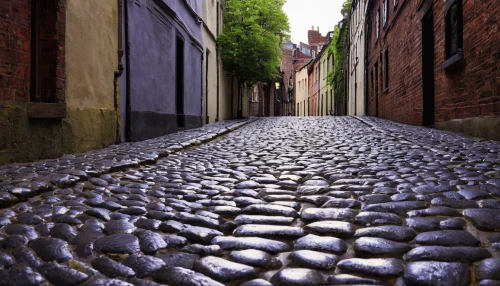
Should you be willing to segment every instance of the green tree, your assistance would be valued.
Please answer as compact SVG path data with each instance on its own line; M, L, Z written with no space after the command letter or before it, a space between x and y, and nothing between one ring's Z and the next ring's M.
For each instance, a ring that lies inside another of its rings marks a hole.
M284 38L288 37L289 27L288 19L282 8L286 0L227 0L224 5L224 24L222 33L218 36L218 45L220 49L220 55L225 69L238 79L238 102L242 96L242 88L244 84L253 84L259 81L265 82L270 80L274 80L279 77L279 69L281 62L281 43ZM238 110L240 110L240 104L238 103Z
M342 6L341 13L344 17L350 13L351 8L352 4L352 0L345 0Z
M352 0L345 0L341 12L344 16L345 21L343 21L336 26L335 26L331 44L328 52L334 56L334 68L328 75L328 84L334 88L335 104L335 114L340 115L344 114L344 105L346 102L346 85L345 87L347 64L347 59L349 51L348 48L348 33L349 27L347 19L348 19L352 3Z

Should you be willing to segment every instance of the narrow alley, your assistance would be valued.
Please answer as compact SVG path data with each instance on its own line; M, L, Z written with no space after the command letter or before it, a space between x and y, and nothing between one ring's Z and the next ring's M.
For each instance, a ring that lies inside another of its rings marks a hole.
M101 150L66 156L59 159L0 166L1 224L0 285L159 285L231 285L252 286L370 284L385 285L497 285L500 281L500 198L500 143L427 128L405 125L371 117L285 117L224 121L142 142L114 145Z

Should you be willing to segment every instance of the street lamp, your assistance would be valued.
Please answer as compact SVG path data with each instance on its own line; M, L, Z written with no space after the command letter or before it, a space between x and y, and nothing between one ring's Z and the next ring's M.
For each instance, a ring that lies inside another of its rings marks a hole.
M275 82L276 90L279 90L280 88L280 82Z

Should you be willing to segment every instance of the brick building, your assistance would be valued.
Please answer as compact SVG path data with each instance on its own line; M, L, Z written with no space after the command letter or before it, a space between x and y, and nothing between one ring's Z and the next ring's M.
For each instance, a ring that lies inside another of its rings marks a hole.
M370 0L367 9L367 66L368 114L415 125L429 125L482 137L500 139L500 5L494 0L473 1L469 0L423 0L419 1L401 0Z
M314 57L320 52L323 46L327 44L329 40L327 36L324 36L320 33L319 26L315 31L314 26L308 32L308 43L310 47L311 50L315 52L311 55Z
M309 104L308 108L309 116L318 116L319 114L318 110L319 106L319 101L318 97L320 89L319 80L319 62L320 56L317 56L314 60L309 66L308 71L308 84L309 92L308 90L309 100Z
M117 85L112 84L119 74L118 19L118 8L116 2L95 0L82 1L78 0L0 0L0 163L56 157L66 153L81 152L109 145L118 142L119 111L117 107Z

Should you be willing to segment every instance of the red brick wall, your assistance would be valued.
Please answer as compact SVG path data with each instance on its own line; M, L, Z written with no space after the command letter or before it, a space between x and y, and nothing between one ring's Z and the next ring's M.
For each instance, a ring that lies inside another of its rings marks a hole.
M371 27L370 31L368 49L368 97L368 115L377 116L384 118L415 125L420 125L422 120L422 84L421 77L422 71L421 60L422 56L421 37L421 18L423 14L423 10L416 11L420 1L400 0L395 10L393 1L389 0L389 14L387 24L383 28L383 13L382 0L374 0L368 15ZM383 59L381 62L381 53L387 49L389 53L389 83L388 88L383 86ZM376 40L376 15L380 7L380 32L378 40ZM372 70L374 75L374 82L371 81ZM378 112L376 102L378 94Z
M0 0L0 101L9 101L26 102L33 101L56 102L63 102L65 85L64 78L64 49L65 27L65 0L40 0L40 4L45 12L40 25L40 97L31 99L30 95L31 59L31 20L32 12L30 0Z
M324 45L328 43L328 39L326 36L322 36L320 32L316 30L309 30L308 33L308 43L311 47L312 46Z
M383 0L374 0L368 13L370 29L368 48L368 114L401 122L417 125L422 125L422 28L421 19L429 6L433 4L435 55L435 122L442 122L455 119L489 115L500 115L500 63L500 5L494 0L462 0L464 23L463 29L464 59L451 70L443 71L442 66L445 60L445 43L444 8L445 0L427 0L419 7L421 1L399 0L398 6L394 8L394 1L389 0L389 15L387 25L383 27ZM383 85L383 62L380 54L388 48L389 53L389 84L387 89ZM380 34L377 42L375 25L377 11L380 7ZM379 68L374 70L376 62ZM372 82L372 71L375 78ZM377 94L378 96L378 112L377 109Z
M30 0L0 0L0 101L12 101L25 102L29 101L30 73Z
M40 31L40 93L38 98L32 99L33 101L52 102L64 102L65 78L64 64L65 60L65 14L66 16L65 1L58 1L57 5L53 3L56 1L42 1L42 8L45 12L41 22Z
M452 70L443 71L442 65L445 60L444 21L444 1L434 0L435 48L435 88L436 122L442 122L457 119L481 116L500 116L500 6L497 0L484 0L480 1L468 0L462 0L463 10L463 41L464 59Z

